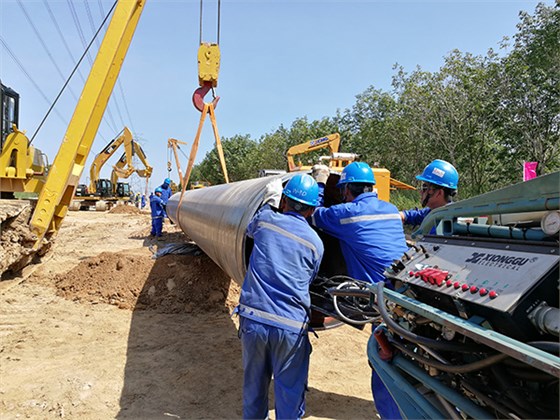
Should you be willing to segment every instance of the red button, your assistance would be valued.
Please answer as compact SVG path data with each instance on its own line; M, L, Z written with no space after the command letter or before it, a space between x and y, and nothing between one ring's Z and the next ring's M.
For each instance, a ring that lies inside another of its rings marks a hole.
M438 286L442 286L446 278L446 274L445 273L441 273L436 276L436 283Z
M485 296L487 293L488 295L488 293L487 289L483 288L482 287L479 291L479 293L481 296Z
M492 299L496 298L498 296L497 292L493 291L490 291L489 293L489 297Z
M462 290L465 291L467 291L469 288L468 284L463 284L462 286Z
M456 281L453 285L455 289L459 289L460 287L460 282Z
M446 282L446 286L449 287L454 283L450 280L447 280Z
M414 276L414 272L413 271L409 271L409 275L410 277Z
M477 286L471 286L470 291L473 295L474 294L479 290Z

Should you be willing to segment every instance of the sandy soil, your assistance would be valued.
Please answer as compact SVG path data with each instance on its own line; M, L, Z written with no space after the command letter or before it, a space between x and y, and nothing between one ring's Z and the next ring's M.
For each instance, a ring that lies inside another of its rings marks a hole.
M153 260L151 251L164 244L185 241L186 237L173 226L164 225L164 242L148 239L150 215L116 208L110 213L70 212L64 222L52 252L27 277L0 283L0 418L74 418L79 419L127 418L136 419L197 418L241 418L242 373L240 340L237 335L238 320L228 315L239 297L239 286L233 282L205 255L166 256ZM368 419L376 417L370 390L370 372L365 354L368 333L344 326L336 329L319 332L319 338L312 337L312 352L306 419Z

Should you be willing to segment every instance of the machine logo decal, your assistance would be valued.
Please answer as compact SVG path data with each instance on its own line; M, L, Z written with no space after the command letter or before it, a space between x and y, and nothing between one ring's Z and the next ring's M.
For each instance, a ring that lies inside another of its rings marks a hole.
M516 270L520 267L528 263L535 263L539 258L527 258L505 255L474 252L464 261L466 262L479 265Z

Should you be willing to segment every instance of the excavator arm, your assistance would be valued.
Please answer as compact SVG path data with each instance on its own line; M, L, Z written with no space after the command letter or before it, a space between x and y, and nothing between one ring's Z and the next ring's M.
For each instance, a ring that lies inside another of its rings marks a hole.
M295 156L328 147L330 149L331 155L337 153L339 149L341 140L338 132L327 136L316 139L290 147L287 152L286 155L288 162L289 172L303 169L301 162L295 163Z
M124 145L125 151L123 155L125 159L124 162L132 162L133 148L133 141L132 134L126 126L120 135L109 142L109 144L98 154L96 156L90 168L90 192L95 194L97 187L97 182L100 177L100 173L102 168L105 164L121 146ZM124 158L120 157L119 162Z
M129 177L134 173L143 178L150 179L153 169L153 168L148 162L147 158L140 144L133 140L130 145L130 153L128 147L114 166L111 176L111 181L113 186L116 186L118 179L121 178L125 179ZM133 160L133 156L137 156L144 166L144 169L139 169L134 166Z

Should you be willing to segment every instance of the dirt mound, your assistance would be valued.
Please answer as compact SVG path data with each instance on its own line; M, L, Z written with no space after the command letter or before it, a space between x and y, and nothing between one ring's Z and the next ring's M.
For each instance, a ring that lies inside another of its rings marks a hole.
M202 312L230 312L237 303L240 289L208 256L167 255L155 260L146 255L135 255L124 252L119 253L103 253L83 261L67 273L54 277L58 294L68 299L81 302L108 303L127 310L149 309L159 313Z
M140 214L141 210L136 207L132 205L118 205L109 210L109 213L122 214Z

